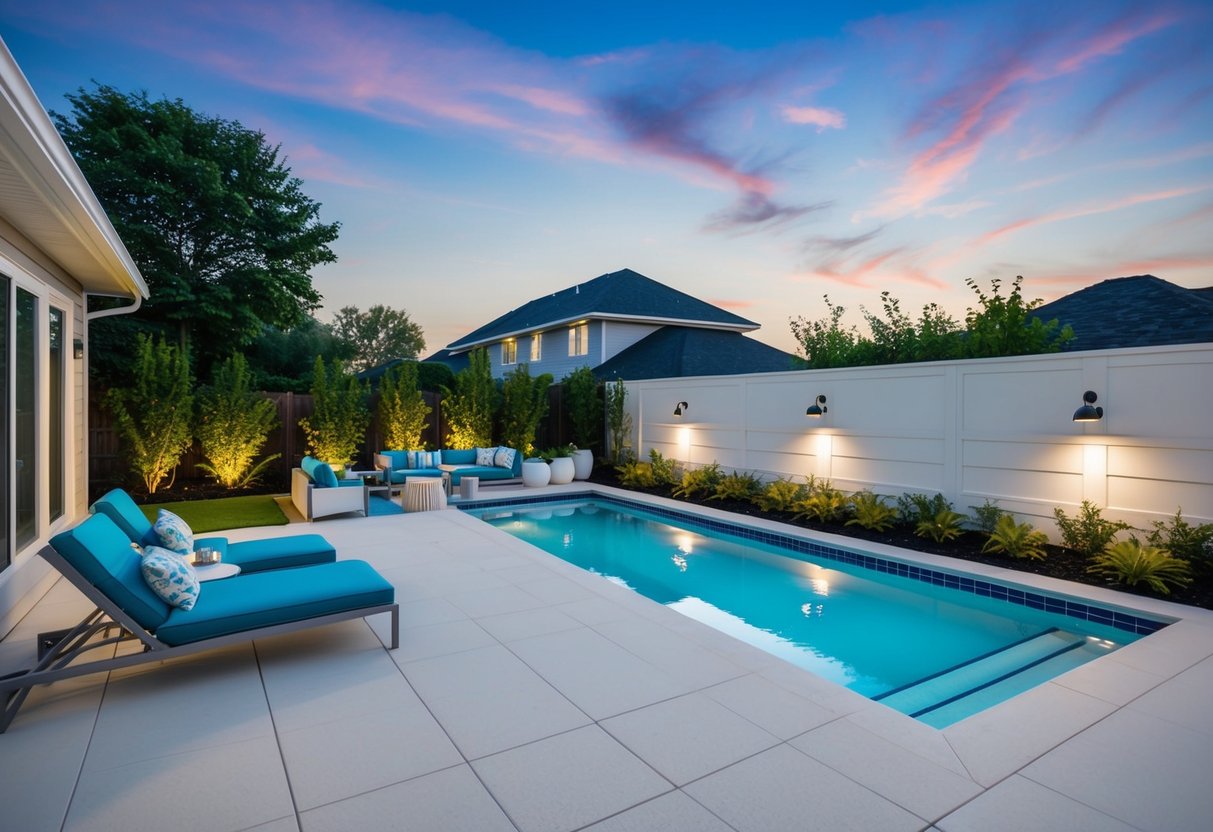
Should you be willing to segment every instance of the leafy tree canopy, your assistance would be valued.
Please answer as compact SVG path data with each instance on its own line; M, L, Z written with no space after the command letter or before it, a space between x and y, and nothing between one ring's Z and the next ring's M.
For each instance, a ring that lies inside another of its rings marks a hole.
M94 325L94 335L104 342L129 343L132 330L158 330L188 348L204 375L213 362L250 343L269 325L286 329L300 323L322 299L311 284L310 269L337 259L327 245L337 238L339 225L319 222L319 205L301 192L301 184L263 134L231 121L198 113L179 100L150 100L145 92L127 94L107 85L66 96L72 107L71 115L53 114L56 125L148 283L152 295L134 315L105 318ZM97 372L110 380L129 375L129 350L95 350Z
M270 391L305 393L310 390L315 359L320 357L329 363L336 361L348 361L352 356L351 346L336 338L329 326L308 315L299 324L284 330L269 325L244 351L249 363L253 386L258 389Z
M335 316L332 328L336 337L348 344L352 353L351 367L356 371L366 370L395 359L416 359L426 345L421 327L412 321L405 310L396 310L384 305L373 305L364 313L355 306L344 306Z

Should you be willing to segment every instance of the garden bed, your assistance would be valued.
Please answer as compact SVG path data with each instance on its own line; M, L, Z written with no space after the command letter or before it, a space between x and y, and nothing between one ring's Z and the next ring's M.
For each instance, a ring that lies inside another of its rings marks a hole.
M721 500L673 498L670 488L633 488L622 485L614 469L603 464L595 468L590 481L627 490L637 491L813 530L969 561L977 562L1084 584L1106 587L1132 594L1162 599L1213 610L1213 576L1194 572L1190 586L1173 589L1171 595L1159 595L1145 588L1110 585L1100 578L1087 572L1088 559L1077 552L1055 545L1045 546L1047 556L1041 560L1023 560L981 552L987 538L981 532L967 531L953 541L938 543L916 535L908 528L896 527L884 532L871 531L855 526L816 523L781 512L768 512L751 503L737 500Z

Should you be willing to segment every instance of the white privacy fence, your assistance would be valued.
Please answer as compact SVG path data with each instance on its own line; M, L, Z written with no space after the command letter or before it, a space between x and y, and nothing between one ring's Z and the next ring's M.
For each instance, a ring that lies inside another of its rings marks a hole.
M988 498L1053 533L1052 509L1059 505L1070 514L1084 498L1106 508L1104 516L1143 528L1181 508L1192 521L1213 522L1213 344L1019 357L744 375L629 381L627 404L634 420L632 448L642 458L653 448L692 467L717 462L726 470L749 470L769 478L818 476L849 492L865 488L895 496L905 492L943 493L962 512ZM1085 423L1071 421L1087 390L1094 391L1105 413L1101 421ZM804 414L818 396L825 396L825 413L817 419ZM688 404L682 416L672 415L679 401Z

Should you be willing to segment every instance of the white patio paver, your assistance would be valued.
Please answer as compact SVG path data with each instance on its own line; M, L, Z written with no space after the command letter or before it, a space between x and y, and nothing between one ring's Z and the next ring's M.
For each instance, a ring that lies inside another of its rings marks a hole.
M1213 614L1091 589L1090 596L1184 619L1163 631L943 731L936 731L534 549L471 517L450 510L408 516L336 519L303 526L235 531L232 539L315 531L327 535L344 558L366 558L396 585L402 608L402 648L385 651L386 615L109 674L73 680L37 690L0 742L0 830L351 830L637 830L940 829L948 832L1009 829L1206 829L1213 827L1213 710ZM72 624L88 610L88 604L62 580L0 645L0 671L20 666L33 655L36 632Z

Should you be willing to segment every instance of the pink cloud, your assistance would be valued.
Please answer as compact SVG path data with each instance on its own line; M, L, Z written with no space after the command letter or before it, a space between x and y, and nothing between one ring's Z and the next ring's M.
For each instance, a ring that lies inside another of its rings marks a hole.
M843 129L846 125L846 117L841 111L834 109L808 106L800 107L785 105L780 110L783 119L790 123L814 126L818 127L818 132L826 128Z
M708 303L725 309L744 310L754 306L754 301L730 299L721 299L715 298L713 299L708 299Z
M1213 268L1213 253L1188 255L1162 256L1114 261L1104 264L1096 264L1086 268L1027 277L1027 283L1064 286L1086 286L1109 278L1148 274L1170 280L1169 274L1178 271L1206 271Z

